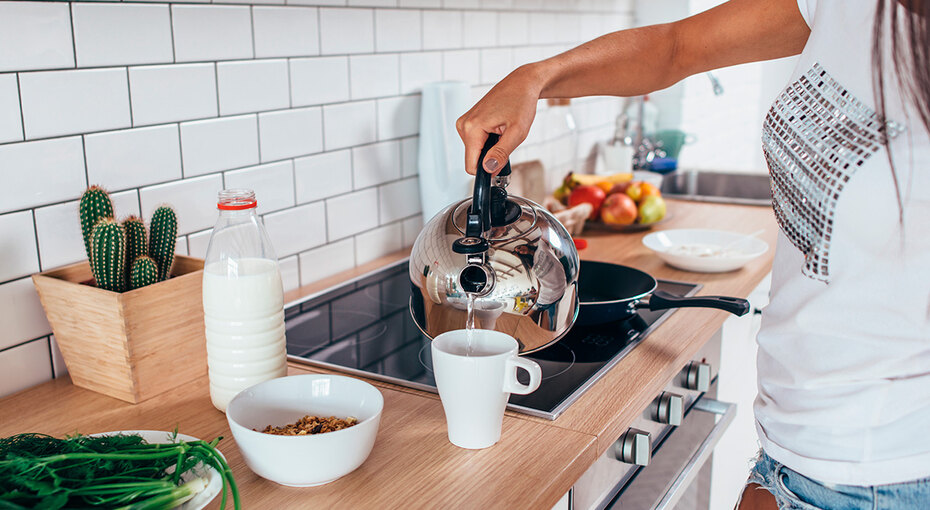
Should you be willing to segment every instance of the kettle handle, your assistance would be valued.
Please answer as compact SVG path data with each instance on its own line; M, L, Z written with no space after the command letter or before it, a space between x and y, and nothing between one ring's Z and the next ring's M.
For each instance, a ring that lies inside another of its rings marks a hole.
M472 204L469 211L466 229L466 237L481 237L482 233L489 229L491 223L490 218L490 198L491 174L483 170L483 162L488 152L499 140L499 135L490 132L480 154L476 170Z
M491 228L491 185L492 175L483 169L483 163L490 149L499 142L500 135L493 133L489 133L480 154L476 171L472 205L469 212L468 223L466 227L466 237L481 237L481 234ZM501 177L510 175L511 171L509 160L497 174Z

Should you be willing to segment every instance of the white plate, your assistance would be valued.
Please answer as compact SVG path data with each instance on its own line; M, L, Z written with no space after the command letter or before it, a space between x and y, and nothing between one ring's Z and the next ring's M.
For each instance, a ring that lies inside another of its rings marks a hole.
M736 270L768 251L768 244L759 239L735 232L705 229L675 229L651 233L643 238L643 244L652 250L663 260L670 265L687 271L713 273ZM672 251L682 246L728 247L725 253L708 256L676 253Z
M223 483L222 476L215 468L198 463L195 467L180 476L185 482L197 476L205 477L208 481L205 489L180 506L175 510L200 510L206 507L223 489ZM172 443L173 432L149 430L122 430L93 434L89 436L134 435L139 435L147 442L151 444L163 444ZM199 441L195 437L178 433L177 438L186 442ZM226 458L220 453L220 457Z

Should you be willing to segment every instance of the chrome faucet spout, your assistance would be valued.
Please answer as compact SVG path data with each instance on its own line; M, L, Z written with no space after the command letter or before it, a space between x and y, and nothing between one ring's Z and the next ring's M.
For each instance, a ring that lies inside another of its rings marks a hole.
M711 72L707 71L706 74L711 83L714 95L719 96L724 93L724 89L718 78Z

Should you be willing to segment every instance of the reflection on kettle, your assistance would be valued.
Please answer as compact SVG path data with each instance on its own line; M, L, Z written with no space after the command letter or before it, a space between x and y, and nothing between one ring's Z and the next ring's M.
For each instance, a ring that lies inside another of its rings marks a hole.
M579 264L577 251L566 229L544 208L526 199L506 194L510 170L509 164L493 179L481 167L485 154L497 142L498 136L491 133L481 154L473 197L450 205L430 220L421 231L412 249L409 271L413 290L410 307L414 320L423 333L432 338L447 331L464 328L466 320L465 304L469 294L475 295L477 327L505 332L518 340L521 352L530 352L541 349L562 337L574 322L579 307L576 286Z

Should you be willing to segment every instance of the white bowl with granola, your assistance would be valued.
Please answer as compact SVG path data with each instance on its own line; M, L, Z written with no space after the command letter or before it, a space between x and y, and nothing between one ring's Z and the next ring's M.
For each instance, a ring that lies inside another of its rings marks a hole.
M298 487L320 485L333 481L357 469L368 457L375 443L384 401L379 390L367 382L346 376L319 374L309 374L278 378L255 385L237 394L227 406L226 415L234 438L248 467L261 477L283 485Z

